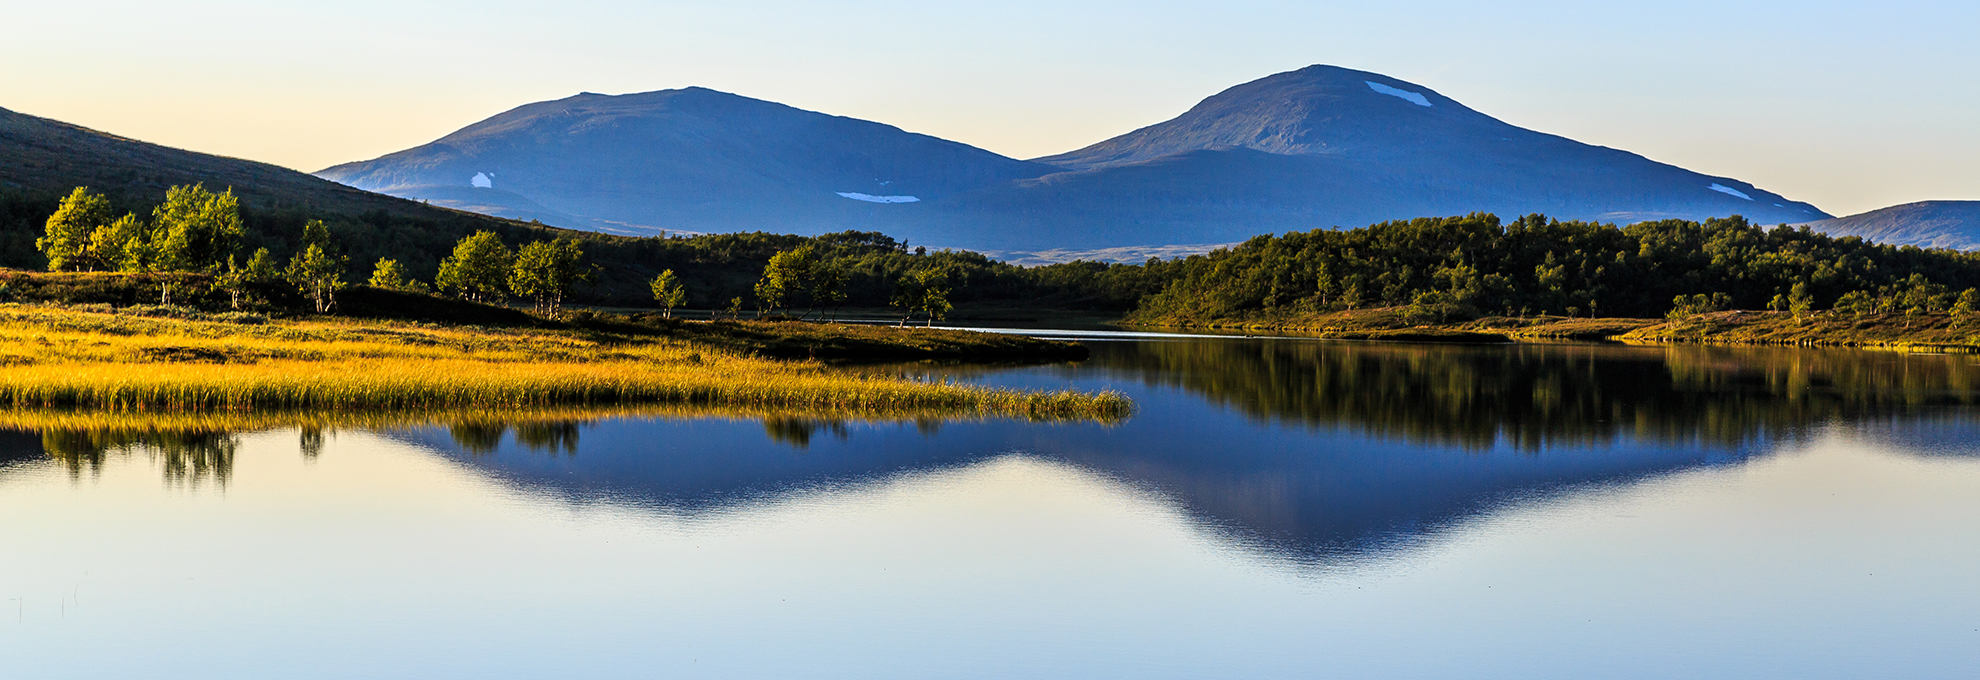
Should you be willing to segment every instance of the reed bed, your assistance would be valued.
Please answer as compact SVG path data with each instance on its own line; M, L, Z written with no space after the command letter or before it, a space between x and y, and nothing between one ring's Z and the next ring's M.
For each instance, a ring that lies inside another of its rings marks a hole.
M499 410L646 405L827 413L841 417L902 415L1116 420L1132 411L1131 401L1115 393L1029 392L856 374L812 362L765 360L672 339L521 329L485 329L367 321L250 323L143 317L45 307L0 305L0 409L135 412L241 412L265 410L397 411Z
M31 431L161 431L254 432L295 428L329 430L384 430L397 428L469 424L520 425L583 422L625 418L685 420L689 419L850 421L870 423L943 423L980 421L1003 417L962 414L935 410L915 410L852 416L831 410L735 408L659 404L594 407L556 407L493 411L484 408L433 410L286 410L264 409L248 411L116 411L73 409L0 410L0 430ZM1112 423L1115 418L1041 418L1027 419Z

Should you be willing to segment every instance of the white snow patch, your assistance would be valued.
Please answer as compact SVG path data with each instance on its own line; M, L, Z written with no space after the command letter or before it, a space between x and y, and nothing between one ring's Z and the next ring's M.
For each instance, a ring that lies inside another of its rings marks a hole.
M1725 186L1717 183L1712 183L1708 188L1711 190L1731 195L1749 201L1754 200L1747 194L1734 188Z
M895 195L879 196L853 192L836 192L839 196L850 199L867 202L890 204L919 202L920 198L909 195Z
M1372 81L1363 81L1375 92L1400 98L1426 108L1434 105L1422 94L1396 88Z
M479 172L469 181L473 187L484 188L492 188L492 177L486 173Z

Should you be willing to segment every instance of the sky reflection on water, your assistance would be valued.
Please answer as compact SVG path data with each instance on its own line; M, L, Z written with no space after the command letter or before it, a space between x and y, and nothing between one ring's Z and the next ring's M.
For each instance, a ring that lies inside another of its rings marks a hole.
M1118 344L1083 366L980 370L916 367L1000 384L1123 389L1142 407L1126 424L900 423L671 418L458 425L307 433L0 434L0 578L20 620L0 640L34 677L655 677L1970 677L1980 656L1980 592L1968 568L1980 555L1980 471L1958 358L1644 351L1624 348L1451 348L1202 340L1226 346Z

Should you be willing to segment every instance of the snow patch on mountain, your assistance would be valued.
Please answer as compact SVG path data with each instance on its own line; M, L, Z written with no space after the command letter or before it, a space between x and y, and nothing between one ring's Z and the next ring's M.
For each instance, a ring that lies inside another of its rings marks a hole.
M1716 183L1712 183L1708 188L1711 190L1731 195L1745 200L1752 201L1752 197L1742 191Z
M1434 105L1422 94L1396 88L1371 81L1363 81L1375 92L1400 98L1418 105L1426 107L1430 107Z
M839 196L850 199L867 202L889 204L920 202L920 198L909 195L895 195L879 196L853 192L836 192Z
M492 188L492 179L490 175L478 171L475 176L470 181L471 186L481 188Z

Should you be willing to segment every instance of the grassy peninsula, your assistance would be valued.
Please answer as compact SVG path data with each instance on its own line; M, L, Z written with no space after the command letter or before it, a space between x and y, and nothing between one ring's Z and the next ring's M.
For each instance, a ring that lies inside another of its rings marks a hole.
M352 318L270 319L256 314L161 311L155 308L65 307L6 304L0 312L0 408L135 411L235 411L273 409L389 410L520 409L566 406L675 405L725 409L788 410L859 415L921 414L1098 419L1121 417L1132 405L1118 394L1032 393L862 375L813 361L766 358L742 349L634 329L505 328Z

